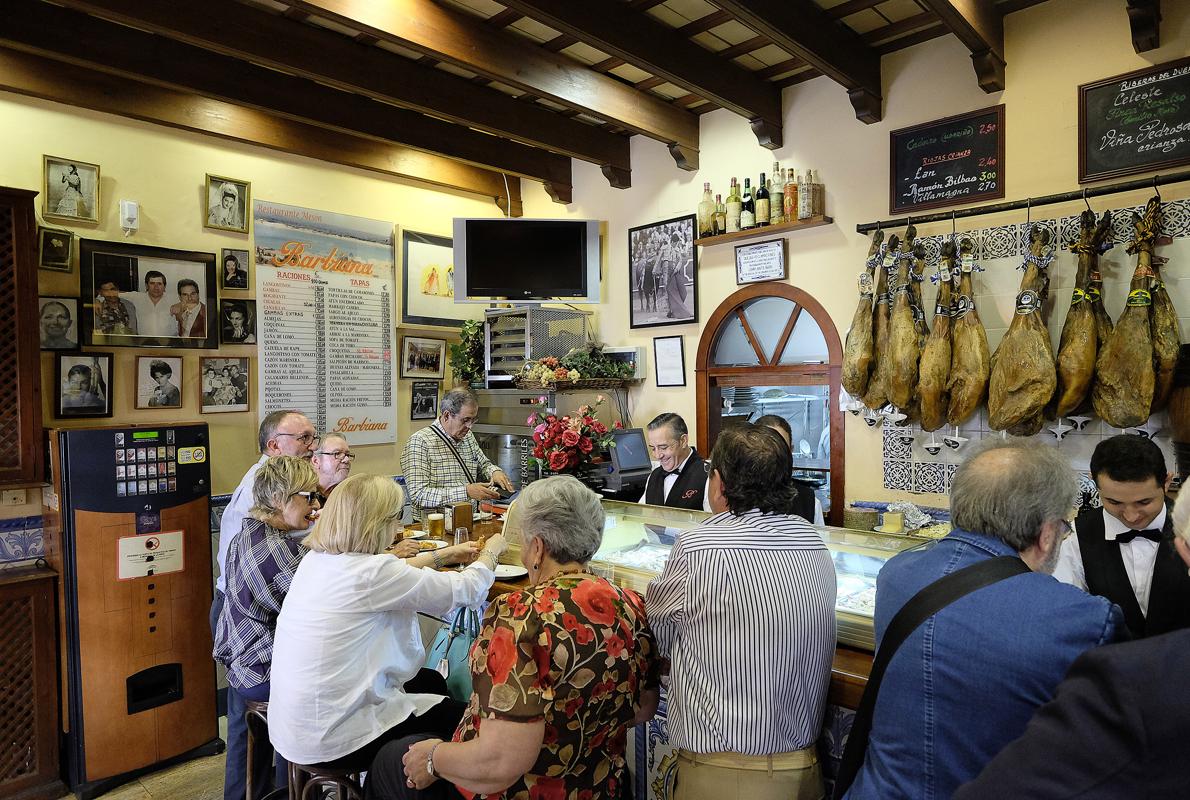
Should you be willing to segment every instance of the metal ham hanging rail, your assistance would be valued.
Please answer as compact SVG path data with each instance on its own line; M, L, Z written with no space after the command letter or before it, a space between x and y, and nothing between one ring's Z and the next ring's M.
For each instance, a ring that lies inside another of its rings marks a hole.
M979 216L1066 202L1137 190L1190 181L1190 170L1171 174L1086 188L1075 191L984 205L968 208L923 215L915 215L860 224L856 226L857 233L864 234L880 229L893 229L907 226L910 221L917 225L933 222L950 221L961 218Z

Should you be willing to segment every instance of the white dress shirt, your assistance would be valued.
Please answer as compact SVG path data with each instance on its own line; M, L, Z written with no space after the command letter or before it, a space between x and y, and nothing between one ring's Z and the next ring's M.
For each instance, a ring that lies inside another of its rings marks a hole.
M475 606L484 601L495 574L479 561L456 573L416 568L391 555L308 553L299 565L278 618L273 649L269 706L270 738L277 751L292 763L310 764L333 760L356 751L411 716L423 714L445 698L434 694L406 694L402 686L422 668L425 656L416 612L445 616L454 606Z
M262 454L258 461L250 467L235 490L221 518L217 555L219 571L216 581L216 589L220 592L225 592L225 568L228 549L233 538L242 531L244 519L254 503L254 482L256 473L269 457Z
M1147 616L1154 565L1160 543L1141 537L1135 537L1132 541L1120 544L1120 552L1124 567L1142 613ZM1062 543L1058 564L1053 574L1060 581L1087 590L1086 581L1079 542L1077 535L1071 535ZM1109 541L1115 540L1118 536L1132 529L1104 510L1103 514L1105 538ZM1160 512L1145 529L1164 529L1168 511L1164 506Z
M120 297L131 301L136 311L137 317L138 334L142 336L167 337L178 337L178 325L176 317L170 311L171 307L175 301L171 301L163 295L159 302L155 303L147 292L122 293Z
M662 489L663 502L668 499L668 495L675 484L680 473L695 452L692 448L690 453L677 467L674 472L665 476ZM703 499L703 511L711 512L709 501L709 474L704 486ZM646 504L645 498L648 492L648 485L652 478L652 473L646 481L645 489L637 504ZM654 470L661 465L659 461L650 461Z

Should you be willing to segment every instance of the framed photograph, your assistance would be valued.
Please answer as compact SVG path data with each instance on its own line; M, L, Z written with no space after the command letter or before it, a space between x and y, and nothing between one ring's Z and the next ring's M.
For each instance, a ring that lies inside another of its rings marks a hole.
M113 357L111 353L55 353L55 413L60 418L92 418L112 416L112 373Z
M136 360L136 396L135 407L139 409L160 408L182 408L181 387L183 380L183 359L179 357L151 356L138 356Z
M654 359L656 375L656 386L661 387L684 387L686 383L684 355L684 345L682 336L669 336L667 337L654 337Z
M255 344L257 340L255 335L256 331L256 300L231 300L225 299L220 302L220 339L222 344Z
M411 412L410 420L432 420L438 416L438 404L440 388L440 383L436 381L415 381L412 385Z
M242 233L248 233L248 215L247 211L250 207L250 182L206 173L204 220L205 227Z
M248 289L251 284L249 251L245 249L237 249L221 248L220 257L219 281L221 289Z
M72 232L52 228L38 227L38 238L39 268L53 271L70 272L72 266L73 236Z
M403 323L408 324L459 327L466 319L483 320L485 305L455 304L454 297L453 243L450 238L404 230L402 234L402 277L403 283L401 317Z
M85 239L80 241L81 332L83 345L153 348L217 349L219 336L214 318L217 299L215 254L145 246L126 242L111 242Z
M696 236L696 215L685 216L629 229L630 327L636 328L697 323L697 250L694 243Z
M100 165L47 155L43 155L43 214L44 218L80 222L98 222L100 203Z
M224 358L200 357L200 410L203 414L248 411L250 407L250 360L246 358Z
M788 275L786 252L786 239L782 238L735 246L736 277L737 285L742 285L760 282L786 279Z
M422 337L407 336L402 339L401 356L401 376L407 378L428 378L440 380L444 377L446 340Z
M39 297L40 348L44 350L78 350L78 299L67 297Z

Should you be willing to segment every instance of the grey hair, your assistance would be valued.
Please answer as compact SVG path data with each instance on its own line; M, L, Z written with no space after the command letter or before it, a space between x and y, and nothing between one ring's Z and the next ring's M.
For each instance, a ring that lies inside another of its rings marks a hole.
M325 445L328 440L341 440L345 445L349 445L349 442L344 434L337 432L331 432L321 437L320 442L319 450L325 450Z
M678 439L682 436L688 434L688 428L686 423L680 415L670 412L663 412L648 423L647 429L651 431L659 428L668 425L673 433L674 437Z
M591 559L602 544L605 514L600 497L571 475L561 475L537 480L522 489L516 502L518 523L523 542L522 547L526 549L534 538L541 540L546 552L560 563L576 562L585 563Z
M319 491L318 478L313 468L306 459L283 455L272 457L264 462L256 473L253 484L253 505L248 513L259 520L280 514L286 502L294 493L302 491Z
M460 387L453 389L446 393L440 402L440 415L448 413L454 415L458 415L467 404L474 404L478 405L478 401L475 395L468 389Z
M1076 474L1067 460L1054 449L1025 440L995 438L983 442L973 450L959 467L952 482L951 495L951 518L956 528L999 538L1019 553L1037 544L1043 524L1065 519L1072 509L1071 501L1078 489Z
M290 409L271 412L263 419L260 425L258 436L258 442L259 452L263 454L267 452L268 441L275 437L278 428L289 415L303 415L303 412Z
M1186 491L1180 491L1172 511L1172 526L1175 536L1180 537L1190 543L1190 488Z

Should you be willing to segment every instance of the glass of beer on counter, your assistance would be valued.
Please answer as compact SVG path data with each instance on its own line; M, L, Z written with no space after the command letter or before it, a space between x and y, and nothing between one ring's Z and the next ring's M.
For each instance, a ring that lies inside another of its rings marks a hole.
M445 521L444 514L440 513L431 513L426 516L426 527L429 537L439 539L443 539L445 534Z

